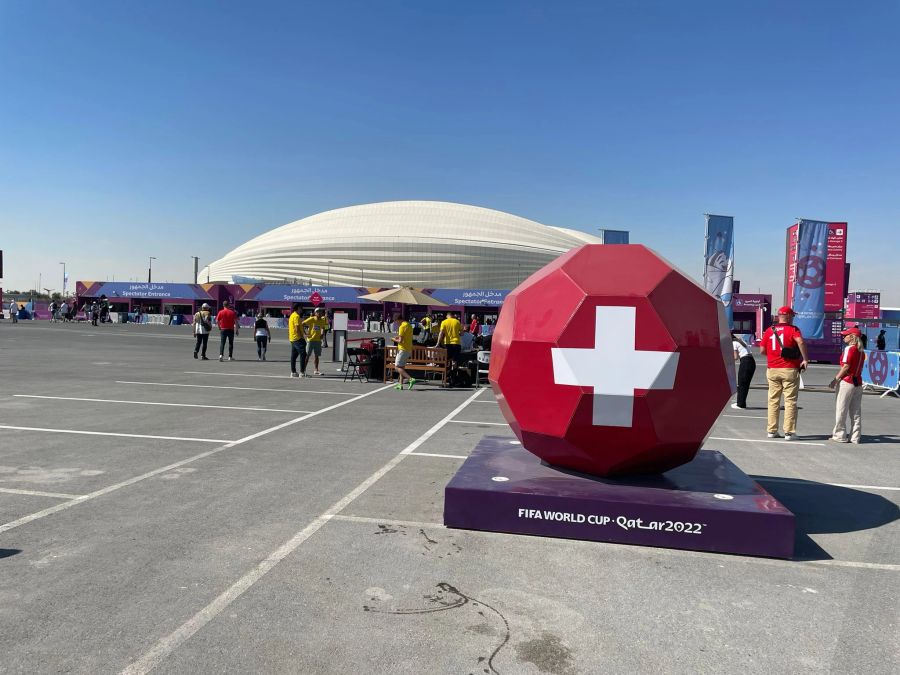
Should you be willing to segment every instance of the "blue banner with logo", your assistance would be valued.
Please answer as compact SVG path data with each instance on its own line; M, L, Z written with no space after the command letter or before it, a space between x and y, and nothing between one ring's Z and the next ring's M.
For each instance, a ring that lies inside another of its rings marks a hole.
M427 293L436 299L448 305L455 306L486 307L500 307L510 291L501 289L424 289Z
M298 285L266 284L252 299L258 301L309 302L314 293L318 295L320 303L354 303L365 304L371 301L359 299L359 296L368 293L367 289L341 286L339 287L312 285Z
M87 297L99 297L105 294L109 299L122 298L151 299L209 299L209 295L198 285L179 283L140 283L118 282L101 282L90 285Z
M719 299L724 305L729 327L733 325L733 310L732 303L734 259L734 217L707 214L706 219L706 243L704 277L704 285L707 291Z
M825 303L825 277L829 223L819 221L801 220L798 229L795 275L792 302L792 308L796 314L794 322L805 337L815 339L824 337Z

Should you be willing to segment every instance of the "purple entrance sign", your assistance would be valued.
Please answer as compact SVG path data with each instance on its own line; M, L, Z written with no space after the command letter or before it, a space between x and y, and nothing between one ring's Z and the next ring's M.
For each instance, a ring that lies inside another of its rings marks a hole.
M481 441L445 489L444 522L448 527L770 557L791 559L794 549L795 519L792 513L718 451L700 451L694 460L662 474L606 479L548 466L510 437L486 437Z

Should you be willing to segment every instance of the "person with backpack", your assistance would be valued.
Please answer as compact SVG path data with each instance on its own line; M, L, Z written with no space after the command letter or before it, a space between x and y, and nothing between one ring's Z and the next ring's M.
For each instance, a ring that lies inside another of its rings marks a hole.
M207 355L207 349L209 337L212 331L212 317L209 304L203 303L200 310L194 314L192 325L193 329L193 334L196 340L193 358L197 359L202 348L202 360L208 360Z
M836 421L830 441L840 443L860 444L862 418L861 407L863 390L862 371L866 356L861 347L861 330L855 327L841 332L845 346L840 361L840 369L835 377L828 385L830 389L836 390ZM849 440L846 425L848 416L850 420Z
M784 396L785 413L783 430L785 440L796 440L797 404L799 393L800 374L808 365L808 353L801 331L792 324L795 313L789 306L783 306L778 310L777 323L766 330L760 344L760 353L767 356L768 407L767 424L767 437L771 439L780 438L778 432L781 397Z

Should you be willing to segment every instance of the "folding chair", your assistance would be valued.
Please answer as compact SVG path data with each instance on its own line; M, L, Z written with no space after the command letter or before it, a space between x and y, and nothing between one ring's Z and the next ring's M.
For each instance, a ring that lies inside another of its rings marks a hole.
M481 378L482 374L486 375L489 373L490 351L481 350L477 352L476 357L477 363L475 385L476 387L480 386Z
M347 355L347 369L345 373L344 381L346 382L349 375L351 383L355 378L362 382L364 376L366 382L369 383L368 374L368 370L370 366L370 355L367 350L359 348L348 348L346 349Z

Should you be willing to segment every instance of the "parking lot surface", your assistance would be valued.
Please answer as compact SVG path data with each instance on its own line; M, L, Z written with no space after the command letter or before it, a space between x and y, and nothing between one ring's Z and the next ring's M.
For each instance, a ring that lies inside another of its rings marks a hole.
M290 379L286 337L277 331L266 362L258 362L250 336L239 337L234 362L194 361L189 327L113 325L99 327L24 322L0 325L0 672L144 673L253 672L503 673L698 672L896 673L900 668L900 510L900 400L864 396L864 444L829 443L834 397L823 387L837 368L814 365L804 377L797 442L765 439L764 367L758 370L746 411L725 407L705 447L721 451L798 515L797 560L786 561L447 529L442 526L443 488L482 436L511 434L489 389L451 390L427 383L405 392L380 383L344 382L337 363L325 362L323 378Z

